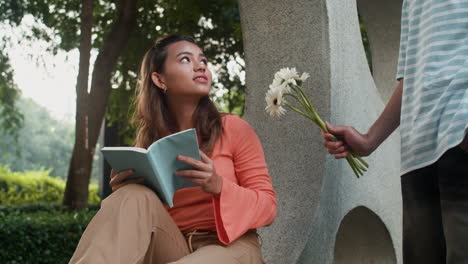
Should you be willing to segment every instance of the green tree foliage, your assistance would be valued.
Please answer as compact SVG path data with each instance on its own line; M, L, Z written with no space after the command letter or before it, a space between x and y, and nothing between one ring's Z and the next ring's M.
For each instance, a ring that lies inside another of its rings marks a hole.
M13 25L18 25L23 17L25 13L25 0L4 0L0 1L0 10L2 10L2 12L0 12L0 21Z
M16 132L22 125L23 117L17 106L17 101L20 96L20 92L13 80L13 71L11 68L8 58L4 52L4 47L0 47L0 130L15 137L17 135Z
M25 117L23 126L17 132L18 139L16 143L13 136L1 131L0 132L0 164L7 165L12 170L18 172L43 169L50 170L50 176L58 177L65 179L68 169L71 152L73 145L73 125L63 121L59 121L53 118L44 107L40 106L31 99L22 98L18 101L19 111L23 113ZM96 181L98 169L94 169L92 178ZM96 168L99 164L94 164ZM97 155L94 159L98 159Z
M170 33L175 33L193 36L198 40L217 72L218 77L214 83L213 98L217 103L221 111L243 114L243 109L245 86L240 80L238 76L229 72L227 65L230 60L240 71L244 70L244 64L235 58L243 58L243 50L239 11L235 0L169 0L165 1L139 0L138 5L137 27L131 35L128 46L122 53L118 60L112 79L113 89L111 93L108 110L106 117L112 121L119 121L127 124L132 110L132 103L139 64L144 53L154 42L158 38ZM50 51L54 53L59 49L67 51L78 47L79 41L79 25L80 0L36 0L32 1L18 0L2 0L0 8L3 12L0 16L0 21L14 25L18 25L25 14L31 14L37 19L53 30L53 34L59 37L60 41L56 43L51 42ZM106 35L109 31L116 14L116 6L114 0L104 0L95 2L94 13L93 42L94 49L100 48ZM32 35L27 37L49 41L54 37L38 27L31 29ZM127 125L121 133L133 138L133 129Z
M1 153L0 151L0 164L9 165L13 171L18 171L48 169L53 169L50 174L64 178L66 175L73 139L73 127L71 124L61 123L51 117L47 110L36 103L31 99L26 99L22 98L19 102L19 106L21 110L25 115L24 125L18 132L19 141L15 144L11 136L3 135L0 138Z
M127 48L123 50L118 60L112 79L113 88L110 99L107 117L112 121L120 120L128 120L135 87L139 64L144 53L154 42L158 38L167 34L174 33L193 36L203 48L208 57L217 70L217 78L214 83L214 93L224 94L215 98L222 111L230 112L243 113L243 106L245 86L240 80L238 76L229 72L226 64L230 61L234 63L243 71L244 67L243 63L235 59L243 56L242 38L239 12L236 0L207 0L203 1L193 0L139 0L138 7L137 27L131 34ZM79 17L80 7L80 0L37 0L33 1L17 0L4 0L0 5L1 9L7 11L0 15L0 20L15 25L19 23L25 14L31 14L37 19L53 30L53 34L62 40L51 44L50 51L55 52L59 49L67 51L78 47L79 43L80 23ZM116 15L116 5L114 0L95 1L94 13L93 44L94 49L100 49L104 39L111 27ZM40 28L33 28L31 38L50 40L54 37ZM131 127L129 132L131 136Z

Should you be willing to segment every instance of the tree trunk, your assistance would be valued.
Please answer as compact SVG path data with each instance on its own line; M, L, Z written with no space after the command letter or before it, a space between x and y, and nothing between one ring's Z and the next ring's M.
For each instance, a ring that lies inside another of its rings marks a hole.
M63 203L73 209L86 207L88 199L88 186L89 184L95 147L99 134L111 90L111 81L112 73L118 58L128 41L129 35L134 29L136 24L137 10L137 0L119 0L117 7L117 17L109 33L106 37L95 61L92 77L90 93L87 90L87 76L85 84L80 83L80 74L79 75L77 86L76 125L76 135L75 144L72 156ZM84 32L83 25L86 19L82 19L82 39L80 45L80 73L82 65L81 56ZM83 2L92 2L92 0L83 0ZM89 56L88 59L88 67L85 68L89 70ZM79 83L83 86L78 87ZM91 41L89 38L89 46ZM86 74L90 73L86 70ZM86 89L82 88L86 85Z
M93 0L82 0L81 13L81 21L80 30L81 30L79 51L80 53L79 70L76 88L77 99L75 133L75 141L65 190L63 203L74 208L79 208L87 206L87 198L85 202L81 200L74 200L73 197L88 197L88 188L83 188L89 184L84 179L89 179L86 174L90 166L89 157L92 156L89 146L88 135L88 96L88 81L90 61L91 42L93 19Z

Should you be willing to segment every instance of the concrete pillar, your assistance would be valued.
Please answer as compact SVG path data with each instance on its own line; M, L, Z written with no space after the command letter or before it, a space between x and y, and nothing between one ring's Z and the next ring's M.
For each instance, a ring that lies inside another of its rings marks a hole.
M308 72L312 77L305 82L305 89L316 109L323 119L335 124L351 125L364 133L383 110L385 96L375 85L367 64L359 30L356 1L338 0L300 0L292 1L270 0L239 0L244 41L247 89L245 119L254 127L262 142L278 200L278 218L272 226L259 230L263 240L263 250L267 263L347 263L342 260L352 259L357 263L401 263L401 196L399 178L399 141L396 132L379 149L366 159L371 167L364 177L357 179L345 161L332 158L324 149L318 127L290 110L285 117L275 120L264 112L265 104L264 96L275 72L284 67L295 67L301 72ZM382 242L374 245L379 249L373 254L362 251L347 251L342 249L357 245L370 246L375 238ZM358 223L367 223L372 229L362 228ZM387 68L395 72L396 64ZM360 226L362 232L351 232ZM401 5L400 1L395 1L395 5Z

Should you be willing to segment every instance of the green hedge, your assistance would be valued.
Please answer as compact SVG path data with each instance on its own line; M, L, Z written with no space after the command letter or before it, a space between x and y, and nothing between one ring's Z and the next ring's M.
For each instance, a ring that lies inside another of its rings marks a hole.
M60 205L63 197L65 182L58 178L51 177L48 170L20 172L13 172L6 167L0 166L0 264L27 263L68 263L85 228L98 209L100 200L97 194L98 188L96 184L90 186L89 203L93 205L88 209L73 211L67 210Z
M12 172L9 168L0 166L0 205L24 205L34 203L59 204L62 202L65 185L65 183L62 179L49 176L50 170L31 171L21 172ZM94 204L99 203L100 199L98 196L98 188L97 184L91 184L89 188L89 203Z
M67 211L55 206L33 205L34 206L10 207L6 207L0 208L0 263L4 264L23 263L52 263L57 264L64 263L68 263L84 230L91 219L97 211L97 206L87 209L76 211Z

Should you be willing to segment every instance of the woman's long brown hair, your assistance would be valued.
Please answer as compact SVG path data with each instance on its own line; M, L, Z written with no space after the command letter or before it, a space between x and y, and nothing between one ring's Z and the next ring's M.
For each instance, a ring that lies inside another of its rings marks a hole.
M158 40L152 48L146 52L141 65L136 92L136 96L135 100L136 108L133 118L133 122L136 127L136 135L135 145L139 147L148 148L155 141L176 131L176 126L173 118L170 113L167 103L165 93L153 83L151 76L152 72L163 73L165 61L167 57L167 49L169 45L181 41L187 41L196 44L192 38L178 35L171 35ZM210 155L214 146L222 131L222 123L220 114L215 106L208 96L201 98L194 113L195 128L201 141L200 146L201 150Z

